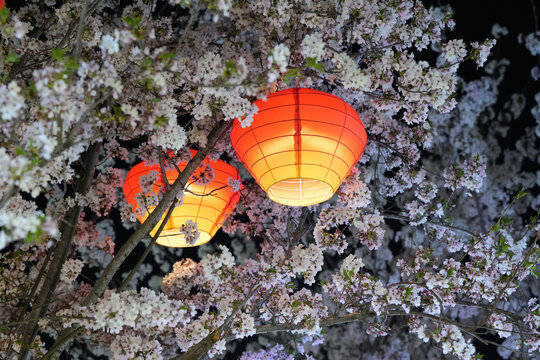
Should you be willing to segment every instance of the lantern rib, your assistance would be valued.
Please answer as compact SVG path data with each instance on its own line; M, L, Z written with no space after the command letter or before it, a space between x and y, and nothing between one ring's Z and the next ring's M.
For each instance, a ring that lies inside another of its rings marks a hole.
M330 183L315 179L308 179L288 178L281 181L270 186L266 191L270 192L276 200L272 199L277 202L284 205L292 205L283 201L288 200L292 200L299 201L299 197L293 197L285 195L276 195L274 189L283 191L290 192L290 190L286 188L279 187L279 185L285 183L290 182L288 183L298 184L298 180L302 180L305 185L308 182L305 180L310 180L314 183L319 184L325 184L326 186L314 189L310 189L310 191L317 190L323 190L326 188L327 190L324 197L318 196L312 196L306 199L311 199L310 203L301 205L302 206L306 206L319 203L328 200L331 196L329 197L330 190L332 190L332 195L335 191ZM303 201L305 201L306 197L303 195ZM314 201L313 199L320 199Z
M184 218L189 219L193 219L193 216L187 215L181 215L177 216L170 216L173 217L176 219ZM198 219L199 220L203 220L211 222L213 222L216 220L214 219L208 218L203 216L199 216Z
M271 174L273 179L274 179L274 182L276 182L276 180L273 173L270 171L272 170L266 158L265 154L262 149L259 142L258 141L256 136L254 132L252 130L252 133L256 143L258 146L263 158L264 159L268 169L268 172L269 170ZM245 153L244 154L245 156Z
M201 210L202 204L204 197L200 197L200 200L197 209L197 213L195 217L195 222L198 222L199 218L200 210ZM206 192L207 185L205 185L204 188L204 192ZM202 220L202 217L201 218Z
M300 178L299 181L299 198L300 204L303 204L303 198L302 181L304 179ZM299 166L298 164L297 167Z
M264 143L268 141L277 139L282 138L288 138L294 135L279 135L281 136L276 136L254 144L244 151L243 155L244 155L258 145ZM319 135L309 134L304 134L301 136L310 137L317 137L331 140L336 141L333 137ZM348 129L345 129L353 135L361 142L363 146L365 146L365 142L361 137L357 135L353 132ZM354 157L359 156L346 144L340 143L347 148ZM330 124L330 123L323 122L311 120L305 120L305 121L322 123L326 124ZM338 125L332 124L331 125L337 126ZM258 127L260 128L264 126ZM240 159L243 160L243 158Z
M212 236L211 234L205 231L201 230L199 238L195 244L188 244L184 240L179 246L178 239L179 236L183 238L183 234L176 232L171 232L171 230L163 230L158 240L156 241L158 244L173 247L194 247L199 246L205 244L211 240ZM168 244L163 241L166 240ZM171 241L171 237L174 242Z
M236 148L238 144L243 138L256 130L267 126L271 126L280 123L285 123L290 122L296 120L293 118L290 118L273 121L272 123L257 125L258 124L253 124L250 126L248 131L240 135L232 145ZM360 119L340 110L329 107L314 104L309 106L311 106L324 108L333 110L333 111L347 115L351 119L358 123L363 129L363 125ZM339 126L334 123L336 122L330 122L324 121L317 119L309 119L301 119L304 121L313 122L335 126ZM347 129L356 137L361 141L364 146L366 145L366 142L362 136L360 136L354 132ZM274 107L275 109L280 108L287 107L291 107L291 105L281 106ZM266 111L271 109L266 109L262 110L257 114L262 114Z
M331 189L327 190L327 192L324 197L324 198L328 198L329 192L330 194L330 190Z
M343 119L343 123L342 123L340 135L333 154L332 159L328 168L325 176L324 179L326 181L330 168L331 168L335 158L336 158L336 153L338 148L341 143L342 145L341 141L345 128L346 123L348 115L347 111L347 107L345 103L343 103L345 110L345 115ZM354 157L354 152L353 155Z
M355 160L358 156L348 147L345 144L341 143L350 153ZM312 152L330 155L332 154L325 152L321 150L313 150L309 149L311 150L303 150L307 152ZM285 151L280 151L272 153L271 155L275 155L294 151L292 150L283 150ZM263 160L263 158L256 160L248 170L251 171L256 164ZM348 162L346 160L339 156L334 157L340 160L347 166L348 166ZM331 140L335 140L327 137L317 136L311 136L314 137L325 138ZM282 137L277 137L273 139L281 138ZM254 144L254 146L250 148L250 149L256 146ZM291 136L286 136L289 137Z
M276 195L272 189L272 188L271 186L268 190L271 194L272 192L273 197L277 199L279 199L278 195L277 197Z
M319 104L315 103L303 103L298 105L307 106L311 106L331 110L337 113L341 113L346 114L343 111L332 107ZM265 108L259 111L257 114L262 114L265 112L282 108L293 107L294 105L289 104L287 105L281 105ZM330 121L329 124L333 124ZM351 117L355 119L357 118L353 117ZM279 120L282 121L284 120ZM275 121L278 122L280 121Z
M274 98L290 96L294 90L304 90L303 93L305 95L314 95L327 97L333 100L338 99L343 102L345 102L337 96L319 91L304 91L307 90L311 90L313 89L301 88L297 88L293 89L282 90L286 93L274 93L268 96L268 98L266 101L260 100L256 100L253 104L262 103L267 103L270 99ZM259 111L258 114L259 114L265 111L283 107L292 106L290 103L286 105L281 105L269 107ZM306 103L301 105L310 105L327 108L335 111L339 111L341 110L330 107L318 104L310 104ZM237 124L236 121L233 125L233 128L237 126L241 126L239 122ZM287 90L292 90L288 93ZM363 125L360 120L361 125Z
M322 181L316 180L312 181L315 183L321 183L327 185L327 186L320 187L318 188L313 188L309 190L323 190L328 188L332 189L332 188L329 184ZM289 181L287 180L283 180L278 183L275 184L270 187L271 189L280 190L287 190L287 188L283 188L278 186L280 184ZM295 178L290 180L302 180L305 185L310 179L299 179ZM288 198L290 197L282 196L280 197L284 197ZM292 184L297 183L295 182L291 182Z
M259 179L261 179L269 172L273 170L289 166L293 166L295 164L285 164L283 165L277 166L272 169L267 171L262 174L261 175ZM305 163L302 165L308 165L320 167L324 167L322 165L314 163ZM285 178L279 181L280 182L287 180L291 180L298 179L298 177L288 177L290 178ZM339 178L341 178L341 177L335 170L331 169L328 169L332 172ZM317 179L313 179L319 181L327 183L325 181ZM312 179L314 178L310 178L308 179ZM336 190L338 189L334 189L334 191ZM279 182L274 183L275 184ZM328 153L323 153L326 154Z
M219 192L213 192L212 194L208 194L200 193L196 191L189 190L185 190L187 191L198 198L206 196L212 196L213 198L221 200L222 202L226 202L229 201L225 198L219 196L218 193ZM198 205L198 202L194 203L190 202L185 202L185 204L189 204Z
M359 123L363 128L363 124L360 119L347 113L337 109L326 106L315 104L301 104L305 105L327 109L331 110L337 113L340 113L348 115L348 117ZM264 124L258 125L254 123L248 127L250 131L274 124L291 121L294 121L294 118L288 118L286 119L282 119L274 121L270 124ZM280 106L276 106L271 108L267 108L259 111L256 115L261 115L264 113L273 109L277 109L281 108L292 107L292 105L282 105ZM317 119L302 119L305 121L312 121L331 125L335 125L335 122L330 122L324 121ZM234 145L236 145L240 139L248 133L243 133L245 134L240 135Z

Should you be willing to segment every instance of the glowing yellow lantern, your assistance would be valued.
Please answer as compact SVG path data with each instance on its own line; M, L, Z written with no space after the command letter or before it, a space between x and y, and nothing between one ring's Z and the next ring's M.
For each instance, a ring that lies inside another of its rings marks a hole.
M361 157L367 141L367 134L358 114L348 103L333 95L312 89L292 88L271 94L266 101L258 100L254 103L259 109L250 127L242 128L239 120L235 120L230 136L232 145L241 161L258 183L272 200L285 205L298 206L307 206L323 202L331 198L342 182Z
M185 189L182 205L175 208L156 242L162 245L174 247L188 247L201 245L209 241L215 234L227 217L234 209L240 197L240 192L232 190L228 183L228 178L239 179L238 173L235 168L221 160L212 163L207 157L198 169L204 169L208 164L213 170L214 176L212 181L207 184L197 184L191 178ZM141 176L148 175L152 170L158 173L158 180L154 183L152 191L157 194L159 191L163 191L163 182L159 164L148 164L143 162L134 166L127 175L123 188L124 194L129 204L137 211L139 205L134 197L141 192L140 180ZM188 244L179 229L189 220L197 223L200 234L195 244ZM177 179L178 173L176 169L165 170L166 177L171 184ZM162 219L149 234L154 236L162 222ZM138 217L142 223L154 208L150 208L146 215ZM176 165L182 171L188 162L180 162ZM191 150L192 157L197 151Z

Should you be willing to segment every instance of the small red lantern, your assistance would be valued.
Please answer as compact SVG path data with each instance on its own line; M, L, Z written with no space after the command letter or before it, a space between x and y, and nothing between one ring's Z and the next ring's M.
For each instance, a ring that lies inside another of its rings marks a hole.
M204 169L208 164L213 170L214 176L212 181L207 184L197 184L191 178L184 190L183 204L175 208L156 242L162 245L174 247L188 247L201 245L209 241L215 234L227 217L234 209L240 197L240 192L232 190L228 183L229 178L239 179L238 171L230 165L220 160L212 163L207 157L201 164L199 169ZM135 197L141 192L140 177L154 171L158 173L158 179L154 184L152 191L157 194L164 186L159 164L149 164L143 162L134 166L128 173L123 187L123 191L128 203L130 203L136 212L139 206ZM189 220L197 223L200 234L195 244L188 244L179 229ZM177 169L165 170L166 177L171 184L178 178ZM176 165L182 171L188 162L182 161ZM161 223L162 219L149 234L154 236ZM138 216L142 223L152 211L152 207L145 216ZM192 157L197 151L191 150Z
M312 89L292 88L271 94L266 101L258 100L254 103L259 109L250 127L243 128L238 120L234 123L230 136L232 145L240 159L271 200L285 205L298 206L306 206L319 203L330 199L342 182L361 157L367 141L367 134L357 112L343 100L333 95Z

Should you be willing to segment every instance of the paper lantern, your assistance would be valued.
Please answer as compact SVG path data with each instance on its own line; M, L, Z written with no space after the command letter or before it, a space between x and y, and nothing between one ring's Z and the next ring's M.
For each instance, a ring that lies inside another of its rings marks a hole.
M188 247L201 245L209 241L215 234L229 214L233 211L240 197L240 192L234 192L228 184L228 178L239 179L238 173L235 168L221 160L212 163L207 157L201 164L198 171L208 165L212 167L214 174L213 180L206 185L193 183L193 178L189 181L184 191L183 204L175 208L156 242L162 245L174 247ZM164 188L159 164L149 164L142 162L133 167L127 175L123 188L124 194L128 202L137 210L139 206L135 198L141 191L140 180L141 176L148 175L152 170L158 173L158 179L154 184L152 191L156 194ZM195 244L191 245L186 242L184 235L179 232L180 227L189 220L197 223L200 235ZM168 181L172 184L178 177L177 169L165 170ZM162 221L161 219L149 235L154 236ZM182 171L185 167L187 162L180 162L176 165ZM142 223L152 211L153 207L145 216L138 216ZM191 150L192 157L197 151Z
M336 191L344 179L360 158L366 145L367 135L359 116L353 108L341 99L333 95L316 90L301 88L293 88L270 94L266 101L258 100L254 103L259 109L250 127L242 128L239 120L235 121L230 136L232 145L240 159L271 200L285 205L298 206L308 206L328 200Z

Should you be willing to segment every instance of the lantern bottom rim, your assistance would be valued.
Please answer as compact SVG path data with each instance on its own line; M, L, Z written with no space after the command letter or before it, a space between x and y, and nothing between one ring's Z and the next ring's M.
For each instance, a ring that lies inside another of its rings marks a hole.
M213 236L205 231L200 230L200 234L198 240L193 244L187 244L184 235L180 233L177 229L164 229L156 241L156 243L163 246L172 247L180 247L184 248L189 247L194 247L202 245L210 241Z
M284 179L269 186L266 192L269 198L273 201L283 205L292 206L308 206L317 204L326 201L332 197L335 191L329 183L318 179L303 177L296 178Z

